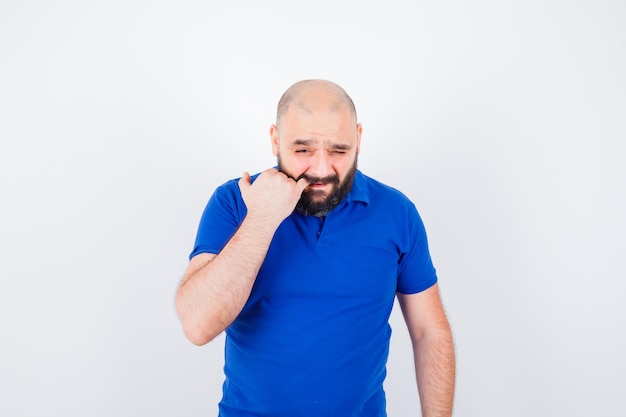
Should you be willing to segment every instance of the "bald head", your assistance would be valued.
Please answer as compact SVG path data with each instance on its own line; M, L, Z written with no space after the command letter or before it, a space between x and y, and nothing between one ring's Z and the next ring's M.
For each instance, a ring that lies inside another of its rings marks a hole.
M312 113L322 111L326 111L339 112L347 109L352 114L355 124L357 119L355 107L353 101L343 88L332 82L324 80L304 80L296 83L287 89L279 101L277 110L276 125L280 126L281 118L291 109Z

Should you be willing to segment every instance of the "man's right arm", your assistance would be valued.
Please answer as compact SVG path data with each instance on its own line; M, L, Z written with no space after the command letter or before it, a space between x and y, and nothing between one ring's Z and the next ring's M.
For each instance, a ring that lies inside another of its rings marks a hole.
M205 253L194 256L191 260L186 273L179 287L176 298L176 306L186 337L196 345L206 344L227 328L243 309L276 230L282 221L291 214L304 189L308 184L304 178L297 182L272 168L263 172L251 186L249 174L245 174L238 183L247 209L247 214L236 232L218 255Z

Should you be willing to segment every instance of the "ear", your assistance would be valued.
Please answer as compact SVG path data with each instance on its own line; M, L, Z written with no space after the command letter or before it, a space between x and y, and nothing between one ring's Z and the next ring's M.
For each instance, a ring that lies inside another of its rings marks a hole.
M278 156L279 152L279 138L277 126L273 123L270 128L270 135L272 147L272 152L274 156Z
M360 147L362 132L362 127L361 123L358 123L357 126L357 155L360 154Z

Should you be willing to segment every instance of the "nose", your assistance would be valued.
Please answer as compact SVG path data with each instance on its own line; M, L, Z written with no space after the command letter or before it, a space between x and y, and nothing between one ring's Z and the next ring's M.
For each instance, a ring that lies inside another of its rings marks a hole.
M320 178L324 178L332 175L333 171L331 163L330 158L326 152L316 152L312 158L310 166L308 171L308 175Z

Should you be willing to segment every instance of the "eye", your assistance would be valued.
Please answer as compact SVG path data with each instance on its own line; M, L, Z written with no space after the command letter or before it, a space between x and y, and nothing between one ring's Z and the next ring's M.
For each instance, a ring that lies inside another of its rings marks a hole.
M296 149L295 152L299 154L305 154L310 152L309 149L301 148L300 149Z

